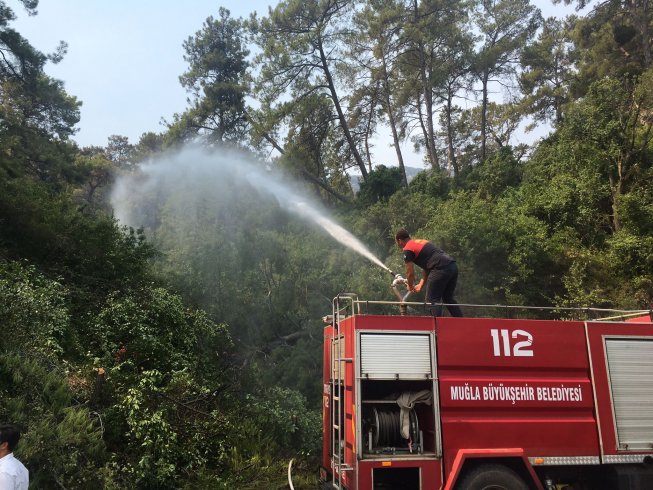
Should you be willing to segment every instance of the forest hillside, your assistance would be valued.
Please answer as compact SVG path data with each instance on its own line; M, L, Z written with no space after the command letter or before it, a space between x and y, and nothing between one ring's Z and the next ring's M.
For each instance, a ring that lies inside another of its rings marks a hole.
M652 35L653 7L645 2L578 2L583 14L547 19L529 0L282 0L265 15L237 19L221 7L184 44L187 69L178 79L188 93L188 108L171 117L165 130L147 132L134 142L119 134L107 135L107 146L80 147L75 140L82 103L46 70L65 56L65 43L55 53L42 53L12 27L16 7L35 14L38 0L0 3L0 421L17 423L25 433L16 454L28 467L33 488L217 488L232 489L285 488L285 469L291 457L297 462L295 488L315 488L321 432L322 317L330 313L332 297L346 290L368 299L393 299L387 272L330 235L321 219L341 225L391 270L403 269L393 237L399 227L436 243L457 259L460 271L457 299L464 303L561 307L652 308L653 302L653 96ZM402 153L408 144L423 157L424 170L409 178ZM373 143L382 140L393 147L393 161L374 161ZM529 129L548 135L534 140Z

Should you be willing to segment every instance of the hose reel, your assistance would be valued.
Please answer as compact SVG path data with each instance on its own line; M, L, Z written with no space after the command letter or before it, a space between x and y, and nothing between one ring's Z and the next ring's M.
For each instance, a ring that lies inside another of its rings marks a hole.
M419 423L417 415L413 409L409 409L409 439L402 438L401 431L400 406L387 406L375 405L368 409L368 413L365 419L364 429L368 437L368 451L377 453L398 452L422 452L422 437L419 428Z

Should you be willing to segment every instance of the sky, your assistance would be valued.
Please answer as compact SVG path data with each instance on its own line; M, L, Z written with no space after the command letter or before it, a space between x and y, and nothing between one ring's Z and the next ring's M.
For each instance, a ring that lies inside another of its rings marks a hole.
M81 146L94 145L105 146L110 135L128 136L130 143L136 144L143 132L162 132L161 118L171 120L174 113L182 113L187 107L187 94L179 82L179 77L189 68L184 59L183 42L202 28L204 21L210 16L218 17L219 6L226 7L234 18L247 17L256 10L259 15L267 15L268 7L274 0L104 0L40 0L37 15L30 18L18 0L6 0L18 18L11 25L36 48L45 53L53 52L61 40L68 42L68 53L57 66L50 63L46 66L46 74L63 81L68 94L76 96L82 103L79 129L74 138Z

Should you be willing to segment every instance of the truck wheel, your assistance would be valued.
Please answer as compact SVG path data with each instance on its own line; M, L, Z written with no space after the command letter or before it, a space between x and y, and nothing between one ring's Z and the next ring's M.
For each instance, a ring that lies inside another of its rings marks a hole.
M509 468L501 465L483 465L476 468L464 476L459 485L456 486L457 490L529 490L528 486L518 474Z

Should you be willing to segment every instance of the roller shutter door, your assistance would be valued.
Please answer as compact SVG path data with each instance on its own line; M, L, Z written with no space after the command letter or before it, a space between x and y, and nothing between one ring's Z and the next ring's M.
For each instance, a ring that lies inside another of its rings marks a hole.
M362 377L370 379L423 379L432 377L431 336L422 334L371 334L361 334L360 347L361 371Z
M606 339L605 344L616 428L618 449L627 450L650 450L653 446L653 378L653 339Z

